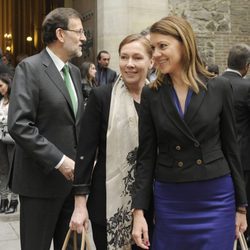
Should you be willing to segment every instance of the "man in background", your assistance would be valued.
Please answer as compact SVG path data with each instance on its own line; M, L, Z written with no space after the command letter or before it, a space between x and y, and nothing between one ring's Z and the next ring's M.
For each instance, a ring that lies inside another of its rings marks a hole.
M82 44L86 39L83 29L81 15L72 8L57 8L49 13L45 18L42 25L43 38L46 48L38 54L23 60L17 66L13 83L9 111L8 125L9 131L16 143L16 149L10 184L12 190L20 195L20 227L21 249L26 250L49 250L53 238L54 250L61 250L69 225L70 218L74 208L74 198L71 192L74 175L74 162L80 126L80 119L82 111L82 101L80 70L68 61L82 55Z
M216 64L210 64L206 66L206 68L209 72L214 73L215 76L219 75L219 66Z
M113 70L108 67L109 65L110 59L110 55L107 51L103 50L98 53L97 60L98 64L97 65L97 71L96 78L98 86L115 82L117 75L117 73Z
M246 190L247 194L248 202L250 202L250 156L249 152L250 146L250 80L242 78L248 73L250 62L250 47L245 44L236 44L230 49L227 63L228 67L222 76L230 80L232 86L233 92L234 104L234 108L236 120L236 125L238 136L238 140L240 147L241 159L244 172L244 176L246 184ZM248 203L247 212L247 220L249 226L250 224L250 207ZM248 243L249 241L250 231L248 228L247 233Z

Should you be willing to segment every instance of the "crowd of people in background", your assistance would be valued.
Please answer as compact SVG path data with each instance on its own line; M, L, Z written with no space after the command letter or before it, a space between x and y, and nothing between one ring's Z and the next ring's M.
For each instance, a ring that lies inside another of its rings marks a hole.
M8 182L15 149L15 142L12 138L8 132L7 119L8 121L8 112L9 104L11 89L12 82L15 70L14 66L12 63L11 56L8 52L3 54L1 49L0 58L0 214L11 214L17 212L18 200L18 195L12 192L9 188ZM23 55L20 61L26 56Z
M8 179L13 158L15 147L15 143L13 139L9 135L7 127L8 113L9 101L11 90L11 85L12 77L7 73L2 73L0 76L0 94L2 95L2 99L0 101L0 125L1 129L0 134L1 132L0 138L1 136L0 145L0 194L1 198L0 209L0 213L3 214L3 213L8 214L14 213L17 209L18 201L18 196L9 190L8 185Z
M96 62L85 61L78 67L70 62L72 58L82 56L82 45L86 40L81 14L70 8L58 8L47 14L42 25L44 48L40 53L29 57L25 54L17 55L15 69L9 53L0 53L0 213L5 214L15 213L20 203L20 232L21 248L27 250L49 250L53 238L54 250L61 249L68 229L81 233L88 230L90 221L96 250L115 249L145 249L164 250L181 249L226 250L233 249L234 240L244 233L250 246L250 230L246 229L250 222L250 160L248 150L250 146L250 81L247 76L250 65L250 46L244 43L234 44L228 53L227 68L221 73L217 64L207 64L200 58L193 29L186 19L175 16L169 16L161 19L139 34L130 34L122 39L118 48L119 60L119 73L110 68L111 53L103 49L97 53ZM73 240L71 236L69 247L73 250ZM80 235L76 242L80 247L81 241Z

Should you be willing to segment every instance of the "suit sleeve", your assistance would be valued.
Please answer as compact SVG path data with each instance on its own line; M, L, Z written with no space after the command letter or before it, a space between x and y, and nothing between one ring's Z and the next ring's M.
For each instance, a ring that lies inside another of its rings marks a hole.
M47 173L54 169L55 166L59 163L63 156L63 153L58 148L39 133L39 129L36 125L37 112L39 112L39 82L38 77L39 72L34 64L26 62L21 62L16 69L10 99L10 103L8 115L8 124L9 132L17 144L31 157L42 167L44 172Z
M236 205L239 206L247 203L246 193L243 178L243 171L240 159L239 148L236 137L236 128L235 123L236 125L233 106L233 97L232 90L230 82L221 82L221 89L224 100L223 101L223 107L221 117L221 136L222 146L223 152L231 170L231 174L234 184L236 201Z
M247 92L246 101L247 109L250 117L250 80L244 79L247 81L245 82L248 87L247 88Z
M157 140L156 133L151 111L150 102L150 95L149 95L152 90L147 87L144 87L141 97L141 104L139 116L139 145L137 158L137 162L135 174L135 191L132 196L132 208L148 210L150 205L150 201L152 196L153 184L155 165L156 158L157 152Z
M94 164L96 153L98 146L100 136L101 124L102 111L101 107L101 103L99 99L96 94L96 89L93 89L90 93L85 111L81 121L81 126L79 138L79 143L77 148L77 152L75 162L75 175L73 185L73 190L75 195L84 195L90 193L91 180Z

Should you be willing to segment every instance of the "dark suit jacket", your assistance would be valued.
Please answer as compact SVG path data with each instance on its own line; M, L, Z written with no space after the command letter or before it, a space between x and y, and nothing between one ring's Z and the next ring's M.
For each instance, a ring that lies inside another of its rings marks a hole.
M207 83L207 90L202 90L197 94L193 93L191 100L184 117L184 120L181 119L173 103L170 92L171 84L167 77L166 77L163 85L156 90L151 89L146 86L143 90L141 100L141 110L139 118L139 145L137 166L136 173L136 194L133 200L133 207L138 208L147 209L152 188L153 179L163 182L185 182L206 180L222 176L231 173L234 182L236 194L237 204L242 204L246 203L246 196L244 186L242 179L242 171L239 158L239 154L233 117L232 92L229 81L221 77L210 79Z
M238 139L240 146L241 159L244 170L250 170L250 156L249 152L250 146L250 80L244 79L238 74L234 72L227 71L222 74L222 76L230 80L233 90L234 108L236 119L236 124L238 136Z
M106 150L106 137L108 124L110 104L112 88L112 83L95 88L91 91L85 111L82 120L76 159L75 162L75 175L73 187L74 194L89 194L88 201L88 209L90 218L93 222L104 225L106 224ZM96 164L93 171L94 162L96 157L97 147L98 151Z
M77 146L80 121L80 117L82 110L82 97L80 81L81 82L79 69L71 64L69 65L71 77L74 83L78 99L78 110L77 117L75 118L69 94L66 87L63 78L45 49L41 53L26 59L17 66L13 83L9 110L8 125L10 133L17 143L12 174L12 188L14 192L24 196L35 197L49 197L66 196L70 192L72 185L55 167L59 162L64 154L74 160Z
M117 77L117 73L113 70L109 68L103 69L106 75L106 83L102 83L100 82L100 78L101 70L102 70L98 64L97 66L96 81L98 84L99 87L100 85L105 84L114 83Z

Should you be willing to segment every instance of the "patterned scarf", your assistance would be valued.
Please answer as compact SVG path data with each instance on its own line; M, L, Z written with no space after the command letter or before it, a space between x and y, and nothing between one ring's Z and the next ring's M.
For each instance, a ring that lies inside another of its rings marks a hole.
M134 173L138 143L138 116L134 105L134 101L122 79L121 76L119 76L112 90L108 127L107 136L107 147L106 170L106 184L107 202L106 206L107 210L107 234L108 250L130 250L132 241L131 237L132 227L131 199L132 186L134 182Z

